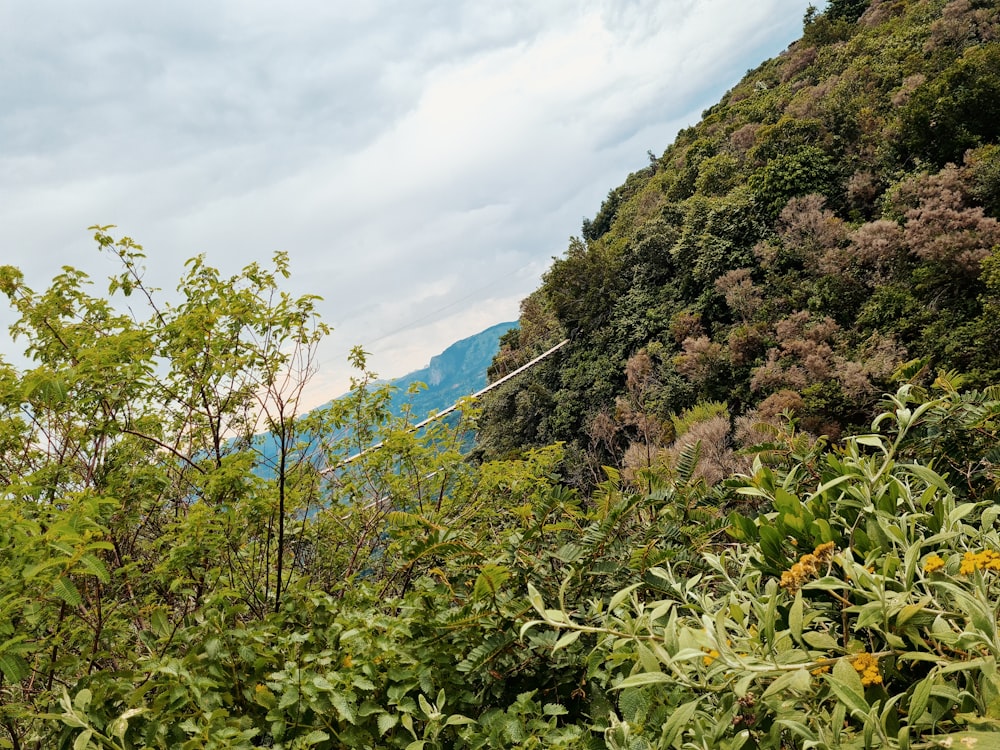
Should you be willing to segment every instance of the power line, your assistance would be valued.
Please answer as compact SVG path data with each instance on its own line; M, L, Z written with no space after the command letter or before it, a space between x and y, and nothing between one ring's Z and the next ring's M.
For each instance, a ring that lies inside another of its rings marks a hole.
M468 397L473 400L478 398L532 367L569 343L570 339L565 339L548 350L512 372ZM335 466L321 470L320 474L328 474L350 463L367 454L375 451L383 447L385 442L381 441L354 455L347 458ZM458 409L464 399L409 428L406 432L414 432L429 424L442 418Z

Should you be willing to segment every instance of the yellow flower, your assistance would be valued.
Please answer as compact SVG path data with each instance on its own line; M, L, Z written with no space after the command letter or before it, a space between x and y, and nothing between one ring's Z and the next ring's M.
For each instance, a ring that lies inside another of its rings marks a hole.
M976 553L969 551L964 552L960 568L960 574L965 575L970 575L977 570L1000 571L1000 554L992 550L983 550L982 552Z
M714 649L706 650L706 654L703 658L704 666L710 666L714 661L720 655L718 651ZM706 649L701 649L704 651Z
M938 554L931 554L925 561L923 569L926 573L933 573L942 569L945 567L945 562Z
M793 565L790 570L784 571L781 576L780 586L793 594L808 580L819 575L821 565L829 563L832 558L835 546L832 541L818 545L813 552L801 556L798 562Z
M866 652L863 652L856 655L851 663L854 668L859 674L861 678L862 685L867 686L875 684L882 684L883 680L878 667L878 657Z
M815 549L813 553L819 560L822 563L828 563L832 558L835 548L834 542L831 541L818 545Z
M830 672L831 668L830 665L823 665L811 670L811 675L819 675Z

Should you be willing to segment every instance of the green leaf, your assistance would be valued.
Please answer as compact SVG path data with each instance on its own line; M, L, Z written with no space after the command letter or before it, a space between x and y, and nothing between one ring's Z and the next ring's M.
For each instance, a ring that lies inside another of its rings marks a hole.
M545 607L543 598L536 588L530 583L527 584L528 592L528 600L536 611L544 617L545 613Z
M377 715L377 724L379 735L383 736L399 723L399 715L384 713Z
M683 704L673 711L663 728L663 732L661 736L660 747L670 747L679 736L684 727L688 724L694 715L699 703L699 698Z
M860 445L877 448L885 452L887 452L884 439L878 435L862 435L852 438L853 441Z
M831 651L839 648L839 643L835 638L824 632L818 632L812 631L803 633L803 639L807 645L814 649L824 651Z
M53 592L61 599L71 606L75 607L81 605L83 601L81 594L73 582L66 576L61 576L54 581L53 586Z
M616 592L610 601L608 607L608 609L612 611L618 608L630 595L634 591L642 585L640 582L629 586Z
M773 681L764 692L762 697L766 697L779 694L786 690L801 694L807 693L811 687L811 676L809 671L803 668L798 670L790 671L783 674Z
M962 731L944 735L936 735L929 738L937 747L952 748L968 748L976 750L1000 750L1000 732L966 731Z
M553 653L574 643L578 639L581 634L581 632L577 630L568 632L558 639L552 649Z
M16 683L26 678L31 672L30 666L26 660L18 654L12 653L4 653L0 655L0 669L6 681L10 683Z
M840 700L853 715L866 716L870 708L864 696L864 688L857 672L852 665L849 657L844 657L835 664L832 674L823 675L831 688Z
M936 679L933 674L918 682L914 689L909 704L908 712L910 724L919 721L925 710L931 693L931 689Z
M674 682L675 678L667 674L659 672L645 672L627 677L612 688L618 690L647 685Z
M110 575L104 562L94 555L90 553L85 553L79 560L80 565L88 572L95 576L103 583L108 583L110 580Z
M919 602L905 606L896 614L896 626L901 627L913 617L922 611L933 599L929 596L925 596Z
M843 483L857 479L854 475L848 474L841 474L826 482L819 486L813 494L809 496L809 501L811 501Z
M797 591L793 602L789 610L789 626L792 636L796 642L802 643L803 619L803 612L804 604L801 590Z
M346 721L351 724L356 724L356 719L355 712L345 696L341 693L333 693L330 698L331 702L342 720Z
M77 736L73 744L73 750L86 750L90 745L90 741L93 736L93 729L86 729Z
M316 745L329 739L330 737L326 732L317 729L306 735L301 741L306 745Z
M128 721L133 717L144 713L148 710L145 708L132 708L127 710L120 716L110 723L108 731L111 735L124 740L128 727Z
M312 681L314 686L321 691L333 691L337 689L328 679L321 675L316 675Z
M284 692L278 702L278 709L284 709L296 704L299 700L299 692L297 688L292 686Z
M155 633L160 636L167 636L171 633L171 628L167 617L166 610L159 608L153 611L150 617L150 626Z
M73 698L72 705L77 711L86 712L93 698L92 690L85 688L77 693Z

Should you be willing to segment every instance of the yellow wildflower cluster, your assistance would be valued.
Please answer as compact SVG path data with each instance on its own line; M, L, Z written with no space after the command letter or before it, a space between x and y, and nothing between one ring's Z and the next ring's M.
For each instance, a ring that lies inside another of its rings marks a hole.
M959 572L963 575L969 575L978 570L1000 571L1000 554L992 550L983 550L982 552L976 553L969 551L964 553Z
M719 657L720 655L719 651L715 649L705 650L707 649L702 649L706 654L703 658L704 665L709 666L713 663L715 659Z
M793 594L808 580L818 575L820 566L829 563L833 556L834 542L827 542L817 546L812 553L805 554L788 570L782 573L780 586Z
M923 570L927 573L933 573L942 569L945 567L945 562L938 554L932 554L924 562Z
M859 674L861 678L862 685L867 686L878 684L882 684L883 680L878 665L878 657L869 653L863 652L856 655L852 661L852 665Z

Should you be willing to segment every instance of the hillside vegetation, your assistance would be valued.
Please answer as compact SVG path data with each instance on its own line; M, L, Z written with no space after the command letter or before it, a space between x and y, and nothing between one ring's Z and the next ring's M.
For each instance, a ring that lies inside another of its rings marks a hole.
M803 38L747 76L648 166L614 189L522 307L521 330L510 334L495 364L496 374L525 361L567 334L575 341L553 361L489 399L479 436L486 456L499 457L559 439L574 452L574 481L585 488L608 462L623 468L648 465L647 455L668 458L678 432L670 420L698 403L721 403L731 425L700 426L717 444L730 436L738 448L756 441L744 424L775 419L786 409L794 412L803 430L833 437L866 424L900 364L918 359L931 371L957 369L978 385L999 382L1000 358L991 343L1000 340L1000 222L1000 12L992 1L957 0L928 2L833 2L825 15L807 14ZM722 474L736 466L723 459Z
M14 749L275 748L532 749L1000 747L1000 357L1000 146L997 142L998 9L968 0L833 1L824 14L809 13L802 41L749 75L646 169L615 190L530 298L490 370L495 379L568 335L573 342L452 422L414 434L411 415L393 416L393 391L367 370L363 350L351 353L356 375L349 395L303 417L298 406L325 330L311 298L281 291L290 268L285 254L226 278L199 256L190 260L173 303L145 283L141 245L95 226L97 247L120 263L105 295L71 267L37 293L14 267L0 267L0 289L18 318L11 330L30 360L26 368L0 365L0 746ZM474 430L479 443L473 458L461 450Z

